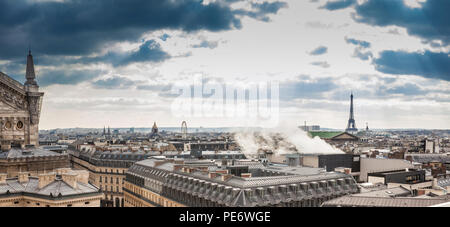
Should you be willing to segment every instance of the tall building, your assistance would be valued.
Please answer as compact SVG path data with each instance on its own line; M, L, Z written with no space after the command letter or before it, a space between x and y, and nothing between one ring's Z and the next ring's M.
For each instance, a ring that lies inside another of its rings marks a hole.
M25 84L21 84L21 83L1 72L0 73L0 130L1 150L6 151L13 147L23 148L27 145L39 146L38 128L43 96L45 94L39 91L39 87L36 81L33 58L30 50L27 57L26 76L25 75L26 80Z
M347 132L351 133L355 133L359 130L356 127L356 125L354 117L354 113L353 98L353 92L351 95L350 113L348 124L346 131Z

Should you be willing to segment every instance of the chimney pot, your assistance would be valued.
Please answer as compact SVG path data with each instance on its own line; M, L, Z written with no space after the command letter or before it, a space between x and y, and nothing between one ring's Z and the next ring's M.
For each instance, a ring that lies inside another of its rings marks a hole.
M6 184L7 174L6 173L2 173L1 175L0 173L0 184Z
M43 188L54 181L56 178L56 173L54 172L49 172L51 173L39 174L38 177L38 185L39 189L41 189Z
M18 175L18 179L19 183L25 183L29 181L29 176L28 178L29 173L27 172L20 172Z

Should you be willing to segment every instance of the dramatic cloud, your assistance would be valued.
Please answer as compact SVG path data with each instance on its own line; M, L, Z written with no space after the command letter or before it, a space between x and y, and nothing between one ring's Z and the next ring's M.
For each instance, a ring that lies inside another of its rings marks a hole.
M347 8L355 4L356 2L356 0L337 0L335 1L327 1L327 3L320 8L322 8L333 11L334 10L338 10L342 9Z
M346 37L345 39L347 43L359 46L365 48L370 48L371 44L368 42L354 39L350 38L348 38Z
M355 57L365 61L368 60L373 57L373 56L372 52L369 51L365 52L364 53L363 48L359 47L357 47L354 52L353 57Z
M407 84L400 86L395 87L388 89L385 90L386 93L393 94L400 94L409 96L420 95L426 94L427 92L423 90L418 86L416 84L408 83Z
M354 51L353 57L355 57L365 61L372 57L374 57L373 56L372 52L368 51L365 51L366 48L370 48L371 44L368 42L354 39L345 37L345 39L348 44L352 44L357 46Z
M56 84L65 85L75 85L95 78L101 75L102 71L98 70L42 70L37 78L38 84L43 87L44 87Z
M380 53L380 57L374 60L374 64L377 70L381 72L391 74L412 75L416 75L425 77L445 80L450 81L450 58L449 53L435 53L430 51L426 51L423 53L412 53L401 51L384 51Z
M286 8L287 4L284 2L270 2L272 3L266 2L262 2L264 3L251 3L251 4L253 11L241 10L236 10L235 13L239 15L243 15L248 16L252 18L267 22L270 21L269 16L268 18L267 14L275 14L282 8Z
M217 47L218 45L218 41L211 41L203 40L202 42L198 44L192 45L193 48L208 48L213 49Z
M166 41L167 39L171 37L171 36L167 34L163 34L163 35L159 37L162 41Z
M171 57L167 53L162 50L160 46L157 42L153 40L149 40L142 44L137 51L133 51L125 53L114 52L110 52L103 56L91 58L88 57L80 59L79 61L85 63L96 63L100 62L109 63L115 66L121 66L126 65L137 62L160 62Z
M165 0L138 0L118 1L102 0L94 1L88 0L58 1L1 0L0 5L0 30L2 34L0 38L0 59L8 59L22 57L24 51L30 44L34 52L44 55L62 55L77 56L90 54L96 52L106 45L111 42L130 41L136 41L146 32L162 29L175 29L190 32L202 30L215 31L228 30L241 27L240 16L250 16L256 19L267 20L267 14L275 13L287 4L278 2L253 4L253 10L232 9L229 2L223 1L217 1L206 4L200 0L169 1Z
M332 79L328 78L313 79L309 76L299 76L296 81L288 81L280 84L280 90L282 91L280 94L280 99L285 100L289 100L301 98L305 98L318 99L323 98L323 93L330 91L338 87L337 86Z
M319 46L321 47L318 47L312 51L311 50L310 55L322 55L326 53L327 53L328 49L328 48L324 46Z
M124 77L117 76L115 77L104 79L98 80L93 83L94 86L98 88L105 89L126 89L131 88L134 84L135 86L135 82L129 79Z
M450 10L450 1L446 0L429 0L420 3L420 7L412 7L405 5L404 1L382 0L368 0L359 5L356 6L356 14L355 19L356 21L372 25L383 26L391 26L393 25L406 28L409 34L412 35L418 36L427 40L441 40L446 45L450 44L450 14L448 13Z

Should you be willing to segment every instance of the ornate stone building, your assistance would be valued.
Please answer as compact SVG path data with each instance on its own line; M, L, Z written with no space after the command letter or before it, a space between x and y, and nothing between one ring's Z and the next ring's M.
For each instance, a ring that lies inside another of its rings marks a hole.
M28 172L33 176L52 171L58 168L67 168L70 164L68 154L62 154L42 149L38 147L39 143L39 121L43 97L44 93L39 92L39 87L36 81L33 59L30 51L27 57L26 76L26 82L23 84L0 72L0 142L1 146L0 155L0 173L6 173L8 177L17 177L20 172Z
M33 59L30 51L27 57L26 77L26 81L23 85L0 71L0 133L1 147L2 151L8 150L12 147L18 147L23 148L27 145L31 145L38 146L38 128L43 97L44 93L39 92L39 87L35 79L35 75Z

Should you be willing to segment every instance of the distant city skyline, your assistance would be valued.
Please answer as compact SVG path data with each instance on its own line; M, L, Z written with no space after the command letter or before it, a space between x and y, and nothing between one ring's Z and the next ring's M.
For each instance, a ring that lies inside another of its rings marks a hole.
M287 124L299 126L304 122L325 127L345 130L348 122L350 92L354 93L354 112L357 128L364 129L367 121L370 128L399 128L450 129L450 16L446 13L450 8L450 0L406 0L402 1L382 0L311 0L307 1L287 0L188 1L176 2L136 0L132 2L82 0L78 2L50 0L18 0L0 2L0 15L4 15L0 43L0 71L23 83L25 79L26 57L30 46L33 53L36 66L36 80L45 96L42 107L40 129L71 128L102 128L109 125L114 128L151 127L155 121L162 127L179 127L182 121L188 121L188 127L232 127L247 126L248 121L222 117L181 118L174 116L171 106L175 98L171 88L176 82L190 84L194 75L203 75L203 81L213 84L233 84L237 87L250 83L278 81L280 85L279 104L279 128ZM136 12L131 16L118 16L123 8Z

